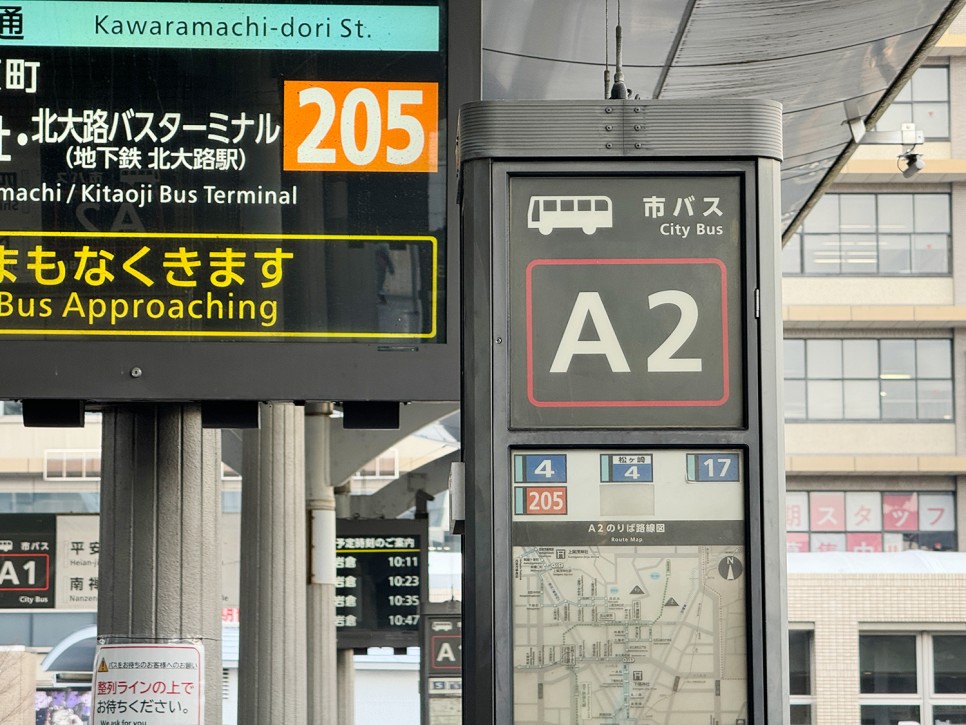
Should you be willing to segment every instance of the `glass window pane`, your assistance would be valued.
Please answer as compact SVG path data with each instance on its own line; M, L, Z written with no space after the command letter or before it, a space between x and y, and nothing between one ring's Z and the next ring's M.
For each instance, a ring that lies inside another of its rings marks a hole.
M859 635L860 692L864 694L909 693L917 693L916 637L912 635Z
M898 131L903 123L911 122L912 118L912 105L909 103L893 102L886 110L875 125L875 131ZM912 94L905 90L902 93Z
M940 139L949 138L949 104L945 103L920 103L914 104L912 109L913 121L916 125L918 131L922 131L926 139Z
M912 272L923 274L947 274L949 270L949 234L915 234L912 239Z
M921 532L918 536L919 548L924 550L941 551L958 551L955 532Z
M808 418L815 420L837 420L843 418L842 381L808 381L807 386L807 400Z
M806 704L792 704L790 707L790 715L791 725L812 725L811 706Z
M793 378L805 378L805 340L785 339L783 346L784 368L784 376L786 379Z
M933 635L934 670L934 693L959 693L966 694L966 635ZM966 708L962 711L966 714Z
M841 254L838 234L804 234L803 239L803 271L807 274L838 274L841 270L840 258Z
M801 274L802 270L801 257L801 234L795 233L782 250L782 273L787 275L796 274Z
M880 376L884 379L911 379L915 377L916 350L915 352L915 340L881 340L880 345Z
M806 340L807 368L807 377L812 379L816 378L825 379L840 379L842 375L842 340Z
M789 667L790 695L811 695L811 650L812 632L803 630L789 630Z
M879 272L883 274L907 274L911 272L911 236L902 234L879 234Z
M841 251L841 272L845 275L875 274L878 270L878 253L876 237L870 234L842 234L840 243Z
M880 233L908 233L914 231L913 224L914 220L913 197L908 194L881 194L878 201L878 220Z
M879 374L878 353L878 340L843 340L843 369L845 378L878 378Z
M7 643L21 642L28 645L31 644L32 634L32 615L28 613L2 613L0 616L0 641Z
M22 415L22 403L14 401L3 401L0 405L0 414L5 415Z
M919 420L952 420L953 416L952 385L951 381L929 380L917 381L917 416Z
M844 384L844 417L849 420L876 419L880 418L880 405L879 382L874 380L870 381L846 380Z
M911 81L912 101L916 103L923 101L944 101L949 99L948 86L948 68L939 66L923 66L916 71Z
M966 705L951 705L947 706L933 706L933 720L935 725L961 725L966 723Z
M935 378L948 379L952 378L950 341L942 339L934 340L916 340L916 374L918 378Z
M838 233L840 229L839 216L839 195L833 194L825 194L808 213L802 229L807 233Z
M916 418L917 413L915 381L890 381L884 380L880 382L881 414L882 420L912 420Z
M876 227L876 204L875 196L871 194L844 194L839 196L840 204L840 231L845 233L874 232Z
M78 630L96 623L96 613L68 613L35 613L33 617L32 636L28 646L39 647L53 647L63 639L74 633ZM22 638L15 641L24 641Z
M806 418L806 402L805 389L806 383L802 380L786 380L784 386L784 397L785 419L798 420Z
M910 721L919 722L919 707L914 705L862 705L860 712L860 719L861 725L897 725L902 721Z
M914 198L915 220L915 231L927 233L931 232L942 233L947 233L951 230L950 223L950 216L949 196L945 194L916 194Z

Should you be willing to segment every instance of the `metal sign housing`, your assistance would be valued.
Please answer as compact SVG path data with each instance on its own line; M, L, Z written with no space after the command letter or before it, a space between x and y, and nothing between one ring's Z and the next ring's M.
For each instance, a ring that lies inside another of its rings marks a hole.
M779 107L767 101L472 103L461 110L460 131L464 314L464 456L467 483L466 568L471 571L464 609L465 703L478 722L667 721L684 712L710 721L760 724L783 721L787 705L781 686L784 630L781 451L777 353L779 340L778 242L775 193L781 149Z

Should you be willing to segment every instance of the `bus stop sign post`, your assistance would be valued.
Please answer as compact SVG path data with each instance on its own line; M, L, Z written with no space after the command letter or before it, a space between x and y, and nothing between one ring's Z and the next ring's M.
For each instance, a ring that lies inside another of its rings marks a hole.
M463 404L466 497L464 643L464 708L478 723L665 722L688 715L697 721L739 725L786 721L784 679L785 631L781 409L778 391L780 324L777 205L781 111L773 102L716 100L712 102L481 102L464 106L459 120L464 303Z

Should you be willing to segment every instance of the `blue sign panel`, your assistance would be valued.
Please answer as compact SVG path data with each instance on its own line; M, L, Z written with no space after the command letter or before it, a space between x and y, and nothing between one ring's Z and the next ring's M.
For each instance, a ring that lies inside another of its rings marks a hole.
M515 460L515 481L522 483L562 483L567 481L567 460L565 455L516 455Z
M621 455L609 455L601 455L601 482L629 482L636 483L653 481L653 463L651 454Z
M697 482L736 482L740 480L740 475L738 455L734 453L709 453L705 454L693 454L688 457L688 479Z

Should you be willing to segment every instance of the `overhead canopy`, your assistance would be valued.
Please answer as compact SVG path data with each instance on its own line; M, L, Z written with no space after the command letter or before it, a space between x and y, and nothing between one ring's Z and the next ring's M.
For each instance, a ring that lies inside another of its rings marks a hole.
M609 64L612 80L615 60L615 27L621 10L623 76L633 99L673 99L711 97L756 97L780 101L784 107L781 222L785 237L795 230L800 216L814 203L855 149L848 121L859 118L871 127L964 4L962 0L627 0L484 0L482 23L483 99L604 99L604 70Z
M97 643L97 634L96 625L92 625L76 631L62 640L46 655L41 664L41 670L48 672L91 672Z

